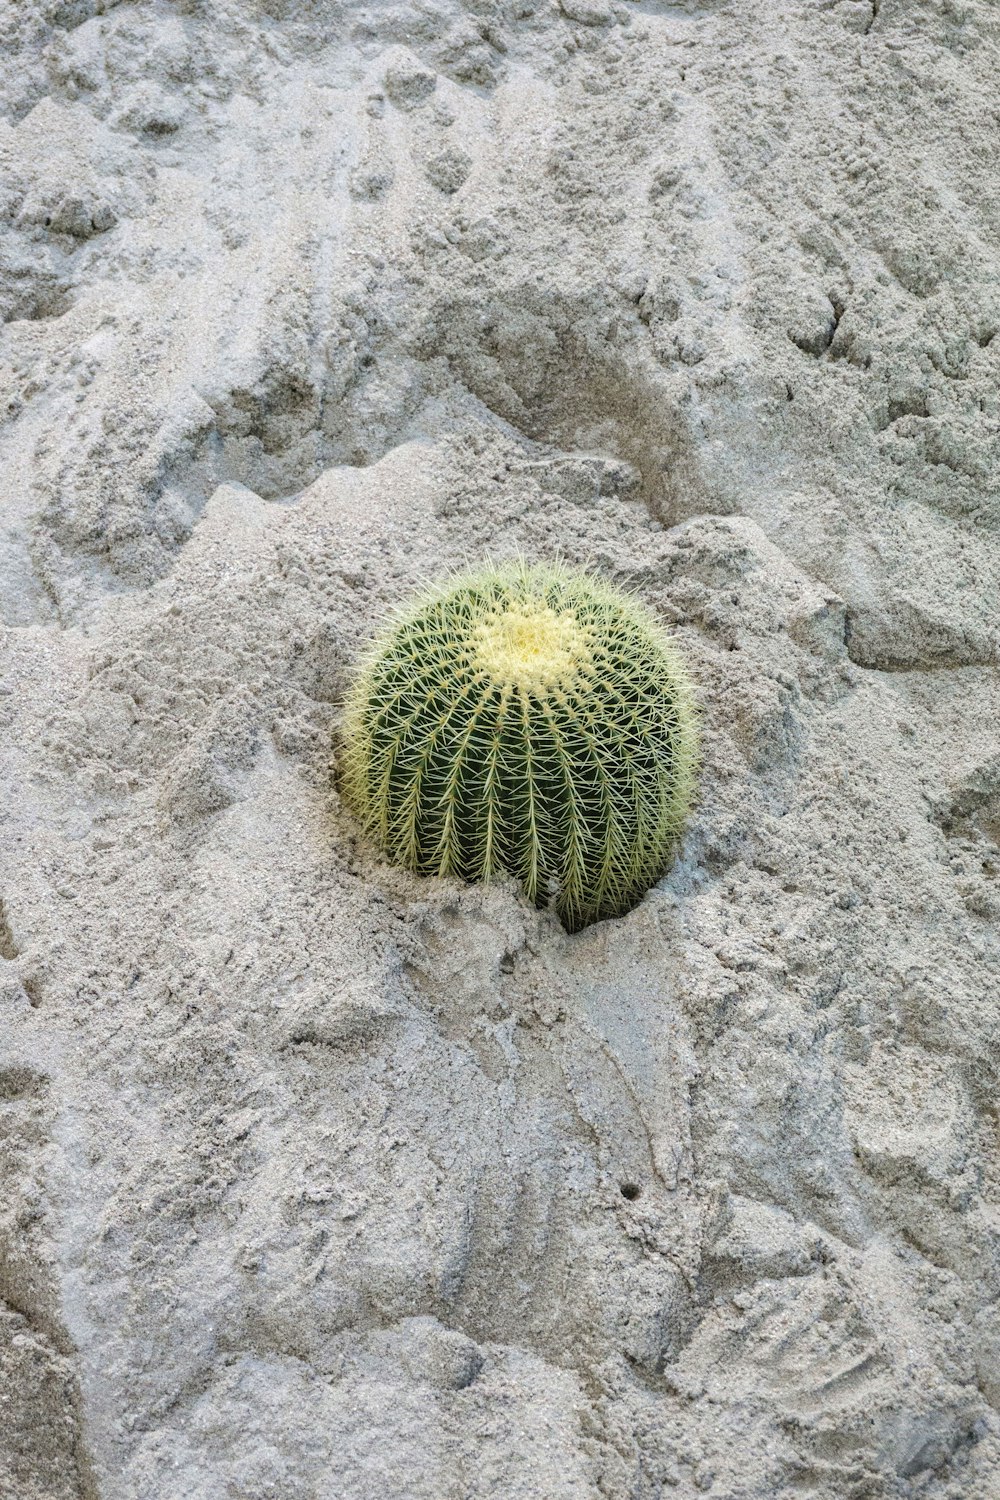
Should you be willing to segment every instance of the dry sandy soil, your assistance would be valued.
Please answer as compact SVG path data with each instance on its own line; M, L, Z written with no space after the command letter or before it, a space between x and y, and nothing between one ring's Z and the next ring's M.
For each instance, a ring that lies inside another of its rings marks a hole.
M30 1500L995 1500L1000 1493L1000 125L1000 7L992 0L124 0L0 0L0 1498ZM508 885L469 889L392 871L359 839L332 774L346 673L392 604L441 568L516 551L590 564L641 595L673 630L696 679L705 725L701 796L674 869L630 915L570 937Z

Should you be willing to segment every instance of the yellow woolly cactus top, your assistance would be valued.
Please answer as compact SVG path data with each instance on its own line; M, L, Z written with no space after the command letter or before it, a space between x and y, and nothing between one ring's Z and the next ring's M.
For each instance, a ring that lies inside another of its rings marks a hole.
M663 872L691 801L697 750L696 714L686 672L663 630L639 603L591 575L558 565L529 566L519 561L460 576L421 595L379 636L358 672L348 699L345 727L344 789L351 807L389 858L419 873L485 879L505 872L520 878L530 899L540 903L550 896L569 930L627 910Z
M560 686L566 688L580 681L581 676L592 667L588 634L570 609L558 613L547 604L535 602L525 606L511 606L501 600L493 617L482 622L475 628L476 661L497 684L537 693Z

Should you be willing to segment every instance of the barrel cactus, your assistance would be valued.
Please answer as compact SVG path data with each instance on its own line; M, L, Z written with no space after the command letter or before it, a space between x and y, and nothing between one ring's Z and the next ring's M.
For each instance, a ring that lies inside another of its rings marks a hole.
M551 900L568 931L628 910L664 871L692 796L697 748L696 712L686 672L664 632L644 606L595 576L557 564L534 565L519 560L455 577L419 595L377 639L356 674L346 705L343 772L345 796L364 828L391 860L418 873L478 880L506 873L519 878L528 897L539 905Z

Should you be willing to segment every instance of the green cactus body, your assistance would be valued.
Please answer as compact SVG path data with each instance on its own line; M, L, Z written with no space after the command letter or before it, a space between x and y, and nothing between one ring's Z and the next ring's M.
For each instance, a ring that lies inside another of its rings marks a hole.
M344 786L347 798L366 830L391 860L421 874L484 879L506 873L520 878L528 897L540 905L550 898L569 931L629 909L663 872L691 801L697 752L696 712L685 670L662 629L641 605L597 578L565 567L514 562L458 577L419 597L376 641L349 694L345 728Z

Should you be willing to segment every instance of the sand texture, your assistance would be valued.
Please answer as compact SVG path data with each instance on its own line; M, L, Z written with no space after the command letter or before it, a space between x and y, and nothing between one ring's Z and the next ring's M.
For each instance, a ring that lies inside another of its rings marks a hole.
M0 1500L997 1500L1000 1487L1000 10L994 0L378 0L0 0ZM517 552L589 565L642 597L673 632L695 679L705 727L700 799L674 869L629 916L570 937L508 884L472 888L389 869L359 837L331 775L349 667L390 608L441 569Z

